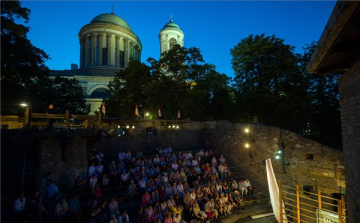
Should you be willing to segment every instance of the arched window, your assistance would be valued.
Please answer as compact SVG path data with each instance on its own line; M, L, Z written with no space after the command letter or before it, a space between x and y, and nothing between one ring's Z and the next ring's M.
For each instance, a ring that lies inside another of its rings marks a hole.
M176 39L172 38L171 38L169 42L170 44L170 50L174 47L177 42L176 43Z
M110 97L110 93L107 92L107 89L103 88L99 88L95 90L91 93L90 99L91 98L108 98Z

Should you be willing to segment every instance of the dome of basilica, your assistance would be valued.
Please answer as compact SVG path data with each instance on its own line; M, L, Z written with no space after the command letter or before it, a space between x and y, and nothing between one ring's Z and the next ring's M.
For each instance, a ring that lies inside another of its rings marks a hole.
M179 26L175 23L174 23L172 19L171 19L169 23L165 24L165 25L162 30L170 30L168 29L172 30L176 30L182 32L182 31Z
M108 23L120 26L132 32L132 30L128 23L125 20L118 16L112 13L103 13L105 14L101 14L95 17L91 20L90 24L99 23Z

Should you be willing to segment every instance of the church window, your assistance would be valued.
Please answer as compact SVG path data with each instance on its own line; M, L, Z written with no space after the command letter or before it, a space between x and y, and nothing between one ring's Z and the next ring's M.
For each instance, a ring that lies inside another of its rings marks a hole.
M174 45L175 47L176 42L177 41L173 38L171 38L170 41L170 50L173 49Z

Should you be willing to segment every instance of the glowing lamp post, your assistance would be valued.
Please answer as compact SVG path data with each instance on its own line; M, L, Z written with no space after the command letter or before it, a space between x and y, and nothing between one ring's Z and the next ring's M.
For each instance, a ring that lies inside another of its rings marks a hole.
M284 141L282 141L279 146L275 155L275 159L278 160L282 160L283 166L283 173L286 173L286 167L285 152L285 146Z

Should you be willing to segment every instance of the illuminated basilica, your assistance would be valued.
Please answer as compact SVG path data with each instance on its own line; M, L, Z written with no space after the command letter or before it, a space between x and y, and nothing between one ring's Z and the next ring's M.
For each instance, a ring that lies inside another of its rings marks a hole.
M133 31L129 24L123 19L112 12L101 14L95 17L87 24L81 28L78 34L80 49L80 58L79 65L75 64L71 64L71 70L52 70L49 75L53 77L59 76L67 78L75 78L80 82L86 102L91 105L91 114L99 108L103 99L109 97L109 94L107 93L108 85L118 71L126 68L130 60L141 60L142 45L139 37ZM175 44L184 45L184 34L178 25L171 19L159 33L160 49L160 53L170 50Z

